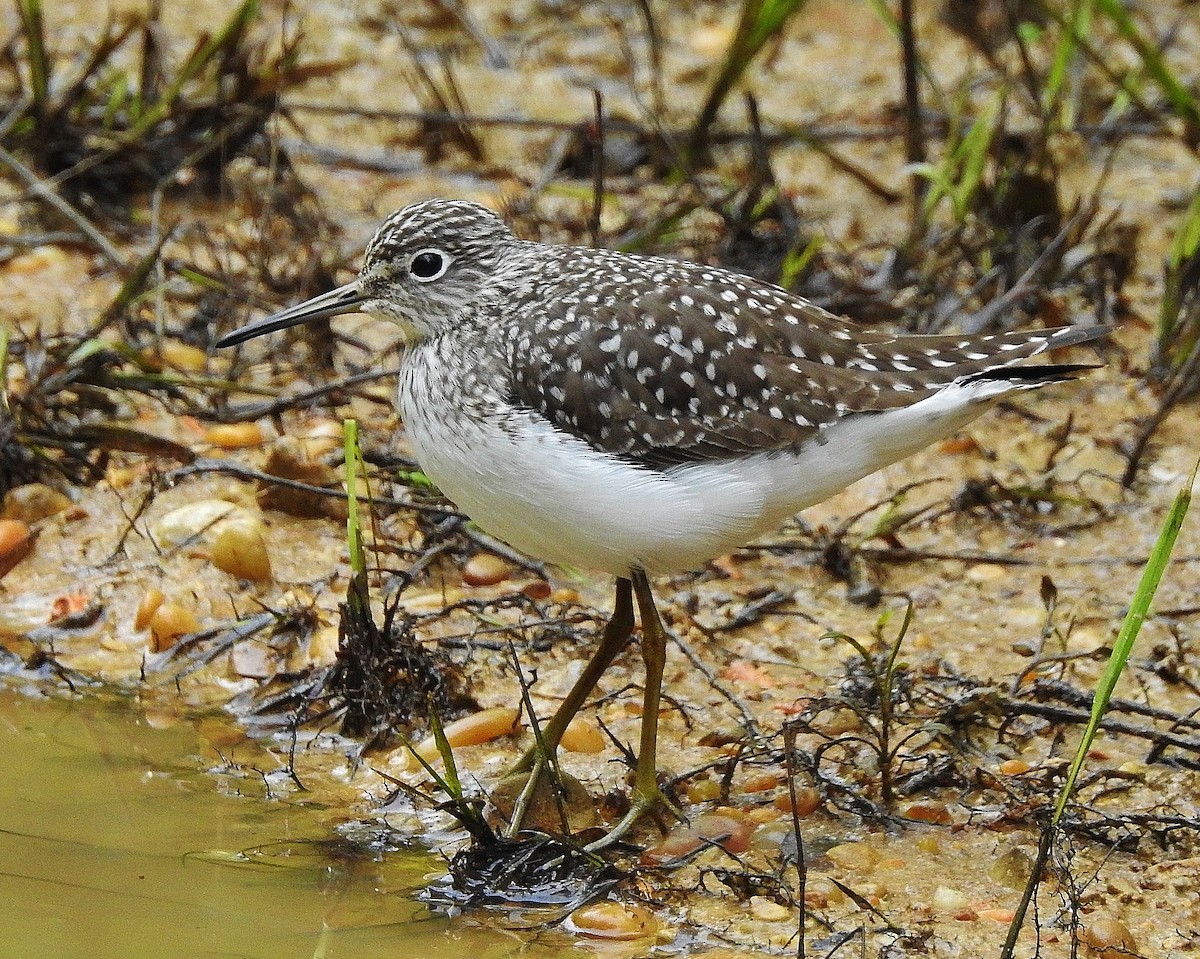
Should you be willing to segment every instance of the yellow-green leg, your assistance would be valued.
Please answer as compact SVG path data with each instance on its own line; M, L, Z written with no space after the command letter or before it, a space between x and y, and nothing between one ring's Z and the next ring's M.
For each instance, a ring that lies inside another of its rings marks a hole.
M633 792L629 811L606 835L585 847L590 851L601 849L618 842L644 814L661 804L672 808L658 787L656 754L658 723L663 675L666 658L666 635L656 608L646 574L641 569L632 572L632 584L642 626L642 653L646 671L639 753L637 759Z
M530 748L507 773L505 779L524 775L526 783L514 809L506 834L510 836L520 830L526 809L543 771L553 760L565 729L592 693L602 675L628 643L633 631L634 620L631 581L627 578L617 578L613 614L607 623L596 650L578 679L552 717L541 729L541 741Z

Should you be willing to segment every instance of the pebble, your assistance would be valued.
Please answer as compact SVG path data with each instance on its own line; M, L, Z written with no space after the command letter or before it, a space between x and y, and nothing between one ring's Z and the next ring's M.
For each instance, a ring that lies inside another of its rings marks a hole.
M749 777L742 783L742 791L745 793L753 793L764 792L775 788L780 785L781 779L779 775L772 773L759 773Z
M794 812L800 818L808 817L821 806L821 799L819 791L811 786L796 786L794 792L795 801L793 806L793 797L791 792L785 791L776 797L773 803L776 809L789 813Z
M31 524L59 513L67 509L72 501L63 493L45 484L39 483L30 483L11 488L4 497L0 517L11 520L18 520Z
M938 912L958 914L968 907L969 900L966 894L959 890L950 887L938 886L933 895L933 906Z
M1002 854L989 866L987 874L990 879L1006 888L1018 890L1025 887L1034 865L1033 859L1023 850L1019 848L1010 848Z
M783 821L778 810L771 806L759 806L747 809L742 813L747 821L757 826L768 823L781 822Z
M200 630L199 620L191 609L175 602L163 602L155 611L148 622L151 632L151 647L154 652L161 652L171 647L182 636Z
M23 521L11 519L0 519L0 578L5 575L32 551L34 544L34 536L29 526Z
M84 612L90 607L90 596L85 593L67 593L55 597L51 604L48 622L54 622L69 616L75 616Z
M176 340L164 339L161 343L156 357L163 365L180 371L198 373L206 370L208 361L207 353L198 347Z
M687 800L692 805L719 800L721 793L721 786L718 781L710 778L690 780L686 789Z
M256 517L247 517L223 524L213 543L210 553L211 562L218 568L240 579L264 581L272 579L272 568L264 534L264 524Z
M1021 775L1029 771L1033 767L1027 762L1020 759L1008 759L1001 763L998 768L1000 773L1004 775L1011 776Z
M521 587L521 592L527 597L536 601L542 601L550 598L553 593L553 589L550 583L543 579L535 579L528 582Z
M58 267L70 268L70 260L66 252L58 246L47 244L35 248L26 253L14 256L5 263L5 272L12 275L27 275L40 272L49 268Z
M642 856L642 863L655 864L675 860L689 855L711 843L718 845L727 851L736 854L744 852L749 846L754 827L738 810L722 809L702 814L688 823L677 824L661 841L645 850Z
M848 842L831 847L826 852L826 856L839 867L865 873L870 872L880 860L880 853L871 846L861 842Z
M931 801L920 801L910 804L905 810L905 815L910 819L917 821L943 825L952 823L952 817L948 807L943 803Z
M265 439L262 427L256 422L246 422L242 423L217 424L207 428L204 435L205 442L212 446L223 449L238 449L261 445Z
M464 565L462 572L462 580L464 584L473 587L494 586L508 578L512 572L512 567L507 561L491 553L481 552L473 555Z
M750 849L765 852L777 858L782 844L794 837L793 825L789 819L777 819L773 821L763 823L755 829L750 841Z
M1003 565L988 563L979 563L971 566L966 573L966 578L977 583L990 583L1007 578L1010 574L1010 569Z
M337 470L325 463L310 459L304 444L292 437L282 437L270 447L262 467L263 471L273 476L314 486L341 490L341 476ZM257 496L259 505L264 509L278 510L302 518L330 518L345 521L347 510L346 501L342 498L280 484L263 482L259 484Z
M135 614L134 627L138 631L147 628L152 618L164 601L165 595L162 590L152 587L144 593Z
M788 921L792 919L792 913L790 909L774 901L761 896L752 896L749 903L751 913L754 917L763 921L772 922Z
M455 748L481 744L515 732L519 729L520 710L507 707L494 707L485 709L454 721L444 726L443 732L449 745ZM440 759L436 738L429 736L414 748L418 756L431 764Z
M569 929L581 935L592 938L625 941L643 938L655 935L660 925L652 913L640 906L606 900L585 905L571 913L566 924Z
M1117 919L1104 915L1098 915L1089 919L1079 935L1079 941L1086 946L1090 953L1101 959L1126 959L1137 954L1137 947L1135 939L1127 927Z
M604 750L606 743L605 737L597 724L589 718L577 715L568 725L563 734L560 743L561 747L569 752L592 755L600 753Z

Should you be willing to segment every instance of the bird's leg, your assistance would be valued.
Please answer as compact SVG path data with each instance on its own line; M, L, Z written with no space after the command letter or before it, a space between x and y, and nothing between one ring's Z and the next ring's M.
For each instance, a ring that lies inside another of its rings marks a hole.
M663 675L666 659L666 635L654 601L645 571L639 569L632 572L632 583L642 625L642 652L646 672L640 740L630 809L606 835L585 847L590 851L602 849L619 841L642 815L661 803L679 814L658 788L656 754L658 723Z
M526 776L527 780L516 805L507 833L511 835L520 830L525 809L536 788L542 771L552 762L566 728L595 688L601 676L628 643L633 631L634 620L631 579L617 578L613 613L605 627L598 645L586 667L551 718L542 728L540 738L514 765L504 777Z

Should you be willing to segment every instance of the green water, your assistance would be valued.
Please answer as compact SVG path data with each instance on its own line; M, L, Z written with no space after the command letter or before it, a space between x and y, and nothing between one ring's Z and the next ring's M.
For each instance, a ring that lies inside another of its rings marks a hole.
M476 923L430 916L413 895L437 862L427 854L398 852L375 858L348 847L331 828L329 811L306 805L303 798L265 799L262 781L211 774L214 757L189 720L152 729L141 712L119 702L26 695L0 682L0 954L7 959L134 959L220 957L271 959L275 957L422 957L530 955L528 944Z

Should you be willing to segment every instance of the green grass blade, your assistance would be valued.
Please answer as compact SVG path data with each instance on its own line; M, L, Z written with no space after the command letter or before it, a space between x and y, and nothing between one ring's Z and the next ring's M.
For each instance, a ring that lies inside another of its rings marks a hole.
M366 562L357 491L357 481L359 473L364 467L359 440L358 428L355 420L348 418L344 421L343 428L345 459L345 480L347 496L347 533L350 563L353 576L365 580L366 572Z
M1074 791L1077 780L1116 684L1124 670L1136 638L1147 616L1149 608L1166 567L1191 501L1191 493L1200 465L1198 460L1187 481L1180 490L1166 518L1143 572L1126 617L1112 651L1108 665L1097 685L1090 718L1082 736L1050 821L1042 833L1036 860L1009 928L1007 937L1000 954L1001 959L1012 959L1029 906L1033 902L1043 869L1049 858L1058 826Z
M1193 136L1200 135L1200 108L1195 97L1170 69L1159 47L1140 31L1121 0L1095 0L1098 10L1106 16L1124 39L1132 45L1137 52L1148 75L1153 79L1178 115L1182 118Z
M17 0L17 8L21 23L21 29L26 41L29 65L30 95L33 113L39 123L45 119L49 100L50 72L49 60L45 44L45 32L41 0Z
M1177 269L1200 248L1200 188L1194 195L1172 243L1168 259L1169 268Z
M1179 532L1190 505L1192 487L1195 482L1200 465L1198 461L1189 478L1177 495L1156 541L1111 654L1108 665L1097 686L1090 718L1057 801L1051 824L1058 824L1073 793L1076 782L1115 687L1126 666L1135 641L1146 618L1153 598L1168 564Z
M1055 107L1061 101L1069 69L1078 52L1081 38L1087 37L1090 33L1095 0L1074 0L1056 49L1043 91L1042 101L1047 113L1052 116L1057 112L1064 128L1070 129L1074 119L1073 112L1064 101L1061 108L1056 112Z
M1178 368L1197 346L1197 331L1194 323L1181 313L1185 292L1185 276L1190 270L1188 264L1200 251L1200 188L1195 193L1179 224L1168 255L1164 279L1164 284L1156 332L1156 361Z
M683 161L686 167L692 166L706 148L709 130L727 96L743 75L750 63L769 40L783 29L791 17L806 5L807 0L743 0L737 28L690 133L684 150Z
M145 110L128 132L129 139L137 140L170 114L171 108L187 84L196 78L221 52L235 47L259 12L260 0L243 0L219 31L201 41L156 101Z
M10 332L9 326L0 323L0 414L10 416L10 410L7 392Z

